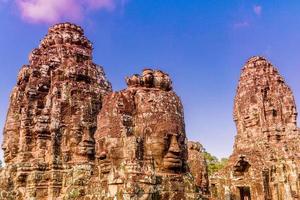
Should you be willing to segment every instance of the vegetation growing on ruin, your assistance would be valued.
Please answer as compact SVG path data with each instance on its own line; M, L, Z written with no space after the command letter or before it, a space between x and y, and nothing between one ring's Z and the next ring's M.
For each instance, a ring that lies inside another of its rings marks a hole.
M215 173L220 170L227 164L228 160L227 158L223 158L219 159L215 156L214 156L211 154L205 151L204 154L204 156L206 160L208 168L208 174L211 175Z

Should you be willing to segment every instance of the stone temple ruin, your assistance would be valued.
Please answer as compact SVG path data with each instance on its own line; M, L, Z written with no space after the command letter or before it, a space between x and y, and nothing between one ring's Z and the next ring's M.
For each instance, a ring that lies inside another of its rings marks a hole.
M246 64L242 71L235 99L234 108L234 118L237 129L237 133L233 152L226 167L211 178L211 191L213 199L236 200L289 200L300 199L300 161L299 146L300 142L299 131L296 124L297 116L295 101L291 90L280 75L275 67L263 57L252 57Z
M4 140L2 146L4 153L5 167L0 168L0 200L124 200L195 200L199 199L224 200L289 200L300 199L300 178L299 130L296 123L297 114L295 101L291 90L270 62L261 57L252 57L243 68L234 105L234 118L237 129L233 154L230 156L228 164L220 171L208 179L208 171L201 144L197 142L188 141L186 135L183 108L181 101L172 88L172 82L168 74L159 70L145 69L142 73L126 78L127 88L118 92L113 92L110 82L106 78L103 68L92 62L92 44L84 35L82 27L68 23L61 23L51 27L38 48L33 50L29 57L29 65L22 66L17 79L17 84L12 91L4 131Z
M11 94L9 108L4 129L4 140L2 146L4 151L5 167L0 170L0 199L23 200L65 200L69 199L88 200L105 199L109 200L118 199L173 199L205 199L208 194L208 182L206 162L203 156L203 149L199 143L188 142L186 136L183 109L180 99L172 89L172 82L169 75L159 70L145 69L141 75L136 74L126 79L128 88L118 92L112 92L112 86L105 76L103 69L92 62L92 44L84 35L82 28L71 23L63 23L52 26L38 48L32 51L29 57L29 65L24 65L19 72L17 83Z

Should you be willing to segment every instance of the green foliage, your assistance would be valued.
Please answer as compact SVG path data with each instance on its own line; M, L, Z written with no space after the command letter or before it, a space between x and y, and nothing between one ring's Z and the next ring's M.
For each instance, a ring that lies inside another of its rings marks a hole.
M79 197L80 195L80 193L78 189L73 189L70 193L69 192L68 199L75 199Z
M208 167L208 174L211 175L215 173L220 170L227 164L228 160L227 158L223 158L219 159L215 156L214 156L207 152L204 152L204 156L206 160Z
M0 168L2 168L2 160L0 160Z

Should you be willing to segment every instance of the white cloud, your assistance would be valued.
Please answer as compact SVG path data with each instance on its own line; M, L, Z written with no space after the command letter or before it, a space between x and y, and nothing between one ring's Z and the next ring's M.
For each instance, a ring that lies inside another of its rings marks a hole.
M83 18L86 13L86 10L101 10L101 9L109 11L114 11L118 3L122 4L125 0L15 0L20 11L21 16L24 21L36 23L53 23L58 22L62 20L69 20L73 21L73 20L77 21ZM0 0L1 1L8 1L6 0Z
M243 21L239 22L234 23L233 27L234 25L234 28L243 28L251 26L250 25L248 21Z

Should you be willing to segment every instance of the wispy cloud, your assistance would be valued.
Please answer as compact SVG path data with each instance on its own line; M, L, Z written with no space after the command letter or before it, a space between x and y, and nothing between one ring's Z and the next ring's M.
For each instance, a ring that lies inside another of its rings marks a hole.
M258 5L254 5L253 7L253 11L256 15L260 16L262 12L262 6Z
M22 19L28 22L37 23L53 23L57 22L61 20L66 20L77 21L81 19L85 16L87 10L101 10L114 11L118 4L123 4L125 0L16 0L17 5L20 10L20 12Z
M111 10L115 9L116 3L114 0L87 0L87 6L91 8L91 9L95 9L104 8L110 10Z
M241 22L237 22L233 24L234 28L243 28L251 26L250 25L248 21L239 21Z
M8 4L10 0L0 0L0 7L2 7Z

